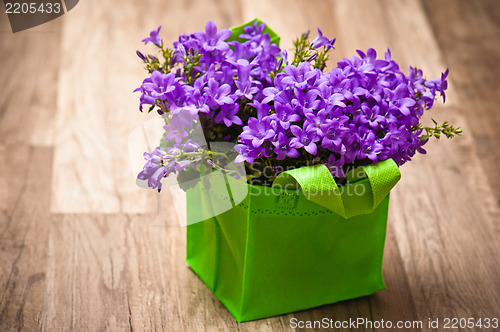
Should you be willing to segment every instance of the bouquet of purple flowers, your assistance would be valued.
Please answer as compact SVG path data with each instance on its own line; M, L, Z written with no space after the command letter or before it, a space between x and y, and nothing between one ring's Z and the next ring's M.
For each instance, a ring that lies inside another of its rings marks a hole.
M161 180L174 172L179 177L193 178L214 169L225 171L224 165L231 160L245 165L247 181L252 184L270 185L276 176L285 170L318 164L327 165L339 186L345 183L345 176L350 169L392 158L399 166L409 161L416 152L425 153L423 147L430 137L452 137L462 131L445 122L428 128L419 123L424 111L432 108L438 92L445 102L448 69L437 79L425 79L421 69L410 67L408 75L402 72L388 50L381 60L374 49L340 60L335 68L325 72L328 52L334 49L335 39L326 38L318 27L318 36L309 42L309 33L305 33L294 42L294 53L278 48L279 37L263 23L257 20L238 35L226 29L218 31L214 22L208 22L204 31L181 35L171 48L167 48L159 36L160 28L151 32L144 42L154 44L160 53L159 57L136 52L144 63L149 75L135 91L140 91L140 111L147 105L150 111L156 110L165 120L165 133L159 146L150 153L144 153L146 163L137 178L148 181L149 187L161 189ZM233 143L233 151L222 152L210 150L210 143L223 141ZM234 177L241 176L227 170Z

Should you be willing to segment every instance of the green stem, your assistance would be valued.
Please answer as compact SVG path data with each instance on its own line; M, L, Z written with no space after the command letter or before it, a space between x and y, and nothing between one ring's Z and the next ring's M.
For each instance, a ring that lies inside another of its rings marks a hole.
M458 127L455 127L447 122L445 122L440 125L433 119L432 120L434 124L434 127L427 127L420 124L414 127L414 131L419 130L424 130L426 133L419 137L422 140L427 140L431 137L438 139L444 134L447 138L453 138L453 137L462 133L462 129Z

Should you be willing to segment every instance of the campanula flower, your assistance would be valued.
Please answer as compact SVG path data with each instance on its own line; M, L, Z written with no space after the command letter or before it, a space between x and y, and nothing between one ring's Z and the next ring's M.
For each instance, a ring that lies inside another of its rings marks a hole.
M317 150L317 145L315 144L319 139L317 135L315 130L308 128L304 129L296 125L291 126L291 131L294 136L290 142L290 146L296 148L303 148L309 153L316 156Z
M243 123L241 119L237 116L237 114L239 110L239 104L226 104L222 105L221 110L217 115L215 118L215 122L218 123L222 123L222 122L228 127L232 126L232 124L243 125Z
M146 161L144 168L138 175L137 178L141 180L148 180L148 186L152 188L158 188L158 192L160 192L162 187L162 183L161 182L163 178L167 174L167 170L164 164L164 159L167 154L158 147L151 153L144 152L144 157Z
M248 120L248 126L243 126L243 131L240 135L240 139L251 142L252 147L259 147L267 140L273 137L275 133L271 125L271 117L267 116L261 119L253 118L253 117Z
M226 51L229 49L229 45L224 41L230 37L231 33L228 29L225 29L218 31L216 26L214 22L208 21L205 27L205 33L198 34L201 41L201 46L203 50L207 52L220 51Z
M142 42L144 42L146 44L150 42L160 47L162 46L162 40L159 36L160 28L161 30L161 24L156 30L152 30L149 37L143 39Z
M300 154L295 147L290 146L291 139L286 136L282 131L278 135L277 141L275 145L274 151L277 155L276 159L279 160L283 160L287 158L287 157L292 158L297 158L301 155Z
M320 28L318 26L317 31L318 29L318 34L316 38L312 41L311 45L313 49L316 49L322 46L326 46L328 48L334 48L333 46L335 42L336 39L334 38L330 40L330 39L324 36Z

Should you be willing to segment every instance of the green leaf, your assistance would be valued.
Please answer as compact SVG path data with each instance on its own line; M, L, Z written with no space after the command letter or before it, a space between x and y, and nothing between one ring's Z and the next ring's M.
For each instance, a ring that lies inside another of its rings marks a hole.
M239 37L240 35L245 33L244 28L248 26L253 26L254 22L256 21L258 26L259 25L264 22L257 18L255 19L242 25L230 28L231 34L232 35L228 38L227 42L232 41L237 41L241 43L245 42L246 40ZM280 36L276 33L266 24L265 29L264 27L263 33L267 33L270 37L271 43L276 45L279 46L280 38Z

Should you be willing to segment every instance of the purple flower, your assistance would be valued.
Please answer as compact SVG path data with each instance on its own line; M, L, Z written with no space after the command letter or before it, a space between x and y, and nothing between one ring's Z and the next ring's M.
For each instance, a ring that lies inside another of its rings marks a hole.
M251 79L250 72L255 65L254 63L250 63L245 59L238 59L238 61L233 63L236 67L238 72L238 79L234 82L237 88L235 95L241 98L245 98L251 100L252 100L254 94L258 93L260 90L254 83Z
M193 87L186 85L185 88L186 94L189 96L186 101L186 106L183 108L186 110L193 116L197 115L199 112L207 114L210 110L209 106L207 105L208 95L202 94L202 90L206 84L206 76L202 76L194 82Z
M375 139L375 135L374 133L370 131L367 135L366 139L362 140L361 145L361 147L358 153L358 158L362 159L367 158L368 158L374 163L376 163L378 159L378 155L383 148L382 144L381 144L376 140Z
M271 110L271 106L265 103L260 103L260 102L256 100L252 103L247 104L250 105L254 107L257 111L257 119L261 120L263 118L269 115L269 111Z
M156 70L152 72L150 79L146 79L141 86L142 90L148 93L152 97L157 99L165 100L168 93L175 89L175 84L178 80L174 73L164 74Z
M361 140L358 134L352 133L351 132L351 136L347 137L348 141L344 140L342 147L346 149L343 152L344 160L346 164L348 164L355 161L358 156L361 146L360 140Z
M321 100L317 99L317 90L308 90L306 93L301 90L297 89L295 91L295 96L296 98L292 100L292 104L299 114L305 114L313 110L317 110L321 104Z
M205 33L199 33L198 35L200 40L202 40L201 45L203 50L207 52L220 51L226 51L229 49L229 45L224 41L229 38L231 34L230 30L226 29L221 30L217 33L217 27L213 21L208 21L205 27Z
M341 178L345 176L342 166L344 166L345 162L344 158L345 150L346 150L344 146L342 146L342 149L340 153L340 157L337 159L332 153L328 158L328 162L325 164L329 169L333 177L336 177Z
M154 105L156 101L156 99L150 96L143 92L140 97L140 101L139 108L142 113L143 110L143 105ZM134 90L137 91L137 90L138 89Z
M154 44L159 47L163 46L162 45L162 40L159 36L159 32L161 28L161 24L156 30L152 30L149 37L143 39L142 42L144 42L146 44L150 42Z
M374 130L376 130L380 125L385 124L386 120L387 119L383 116L379 114L380 110L380 106L376 105L371 108L367 106L368 105L364 103L361 107L362 114L356 116L356 120L355 121L359 122L361 124L367 124Z
M166 153L158 147L151 153L144 153L144 157L146 161L142 171L138 174L137 178L141 180L148 180L148 186L152 188L157 188L160 193L162 186L161 180L167 175L167 170L164 164L163 158L166 157Z
M383 101L378 105L379 107L379 114L384 116L386 125L387 124L398 121L398 119L394 113L390 111L388 104L384 101Z
M299 153L296 148L292 147L290 144L290 138L289 138L282 132L280 132L275 143L272 144L275 145L274 151L277 155L277 160L282 160L286 159L286 157L294 158L298 158L300 154Z
M280 91L277 87L271 86L272 87L267 87L262 90L262 94L266 97L262 100L263 103L267 103L273 101L275 101L274 100L276 96Z
M239 104L226 104L222 105L221 110L217 115L215 118L215 123L220 123L224 122L224 124L229 128L232 124L243 125L243 123L240 118L236 115L238 113L239 109Z
M286 65L285 66L289 64L288 61L288 51L286 50L282 50L281 52L281 56L282 64Z
M430 89L432 94L435 95L435 94L438 90L443 98L443 104L445 101L445 95L444 90L446 90L448 86L446 78L447 78L449 71L448 67L445 72L441 74L441 78L439 79L434 79L425 81L424 85Z
M203 89L208 98L207 102L210 108L215 109L224 104L233 104L234 101L229 95L231 91L231 87L227 84L220 85L215 79L211 78L208 81L208 85Z
M397 153L400 148L404 149L408 141L408 131L404 125L398 126L394 123L389 123L388 127L389 131L386 133L385 137L381 140L383 144L388 146L390 150L389 151L391 155Z
M327 148L333 151L339 151L342 141L346 134L350 132L349 128L345 127L344 125L346 121L345 116L341 119L334 118L327 123L320 126L323 134L323 138L321 144L321 148Z
M256 70L262 70L262 74L267 71L266 75L270 71L274 71L277 66L278 60L277 62L277 58L281 53L280 48L274 44L271 43L271 40L268 34L263 34L260 39L260 43L258 47L254 51L258 54L254 59L259 65Z
M173 140L176 144L180 144L183 138L187 137L189 135L188 131L192 128L193 120L189 113L183 112L178 113L174 115L173 114L169 124L165 125L164 128L166 132L165 140L169 141Z
M248 126L243 126L243 131L240 135L240 139L244 141L249 141L253 147L259 147L263 144L265 140L272 138L275 134L275 132L272 128L270 118L269 116L259 119L251 117L248 121Z
M345 102L344 104L345 99L344 95L340 93L336 93L334 92L334 88L330 82L324 82L319 85L317 90L318 92L318 96L319 96L324 100L327 105L333 107L333 106L337 106L346 107Z
M290 146L296 148L303 148L309 153L316 156L317 150L317 145L315 144L319 139L316 134L316 130L304 129L298 126L295 125L291 126L291 131L294 136L290 142Z
M186 101L188 97L186 85L185 87L179 83L174 84L174 89L170 92L165 94L167 101L168 106L170 109L170 113L175 114L179 113L185 110L186 105ZM194 115L196 114L191 114Z
M200 144L197 143L192 141L191 139L188 139L184 145L183 146L183 151L188 153L190 152L194 152L202 149L200 145Z
M285 66L284 70L286 74L281 81L282 84L290 85L294 86L298 89L305 89L308 85L308 80L316 76L317 73L315 71L311 71L310 64L309 62L301 62L298 67L291 65Z
M327 119L328 113L326 110L323 109L318 112L310 112L305 114L305 127L309 130L316 131L316 135L317 135L319 139L321 139L323 135L323 131L319 128L323 125L327 125L333 120Z
M261 36L265 27L265 23L261 23L259 26L257 21L254 21L253 25L244 27L245 34L239 34L239 38L244 39L252 40L253 39L259 39Z
M376 59L377 55L377 53L375 49L371 48L369 48L366 54L360 50L356 50L361 59L372 64L377 70L384 70L390 63L389 61L378 59ZM389 59L390 57L390 51L388 49L389 55Z
M325 49L334 48L333 46L335 42L336 39L335 38L331 39L331 40L324 36L323 35L323 34L319 27L317 27L318 33L317 37L312 41L311 46L314 49L316 49L322 46L326 46Z
M293 112L293 107L289 104L275 103L275 113L271 115L271 118L279 123L282 129L288 130L291 124L291 123L299 121L302 119L300 115Z
M235 163L240 163L244 161L248 162L249 163L253 163L255 159L266 157L265 148L259 147L254 147L243 144L239 144L235 146L235 151L239 153L239 154L235 159Z
M390 107L400 111L404 116L410 116L411 111L408 109L416 104L415 100L409 97L410 93L408 87L405 83L402 83L397 86L395 90L393 91L386 89L385 90L386 93L390 102Z
M327 101L330 105L335 106L346 107L346 105L344 102L346 98L342 94L338 93L333 93L327 100Z

